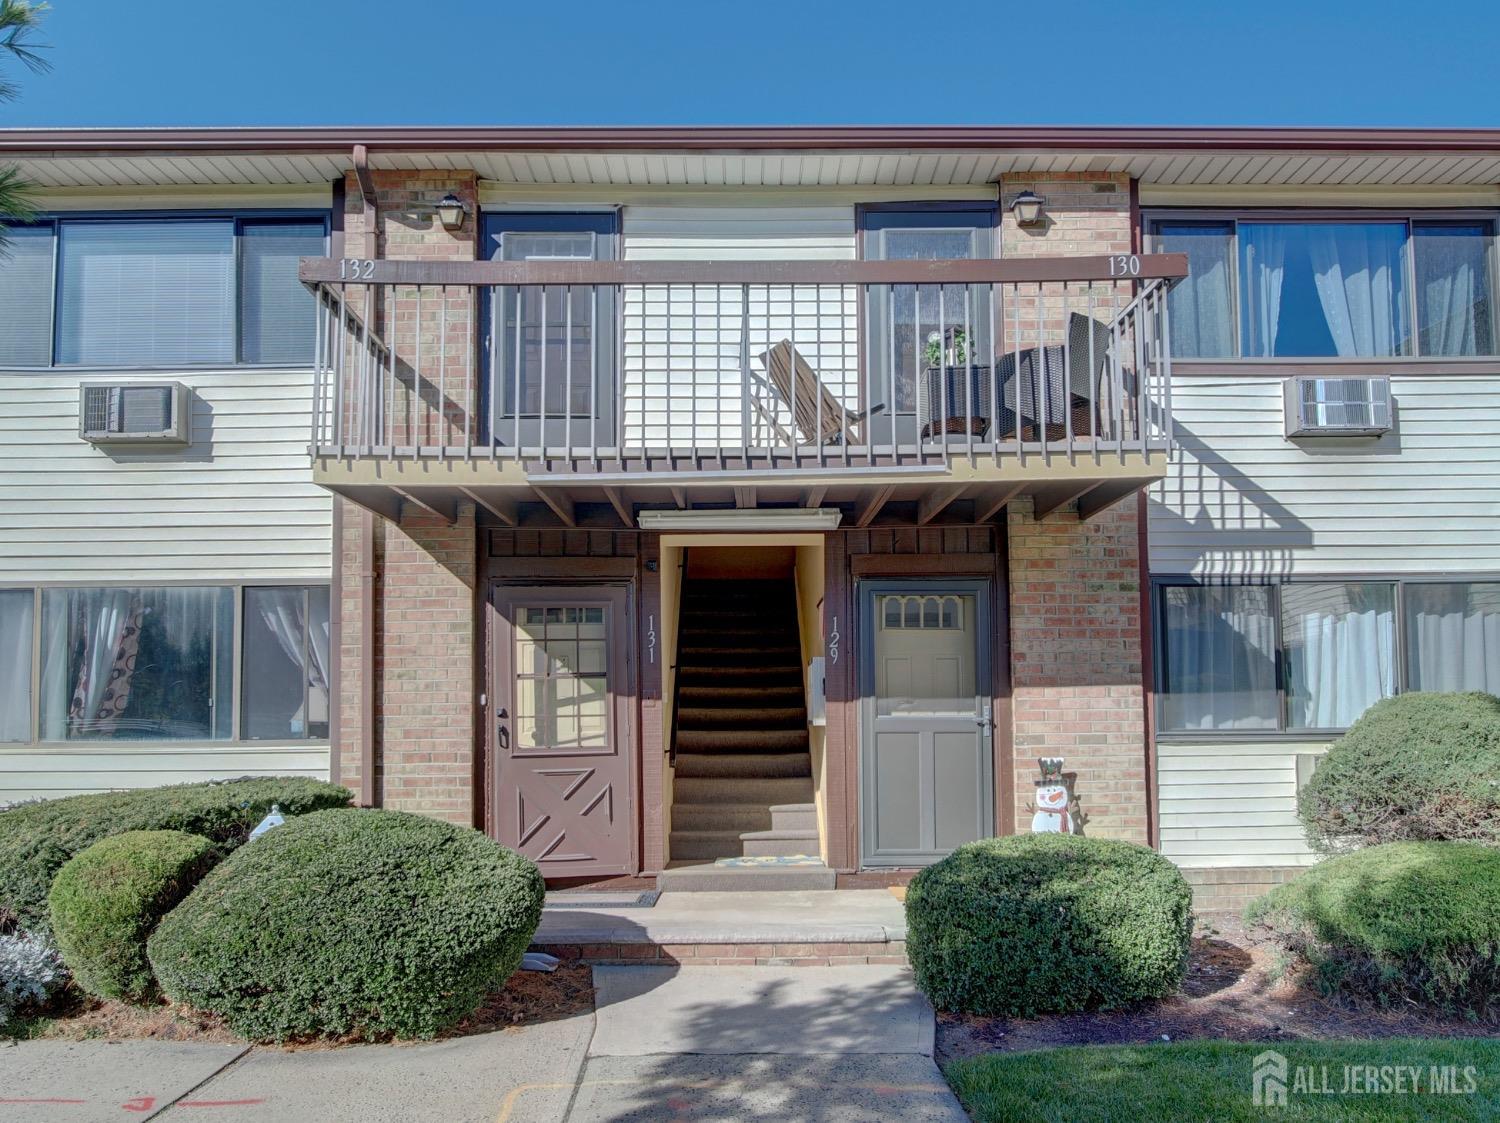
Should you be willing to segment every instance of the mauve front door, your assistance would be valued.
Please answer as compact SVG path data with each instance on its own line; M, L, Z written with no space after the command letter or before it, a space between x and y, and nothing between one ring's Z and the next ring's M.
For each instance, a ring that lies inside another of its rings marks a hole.
M496 585L491 592L494 608L493 667L496 825L499 840L536 861L546 877L555 878L634 873L637 867L631 743L628 590L615 587L517 587Z

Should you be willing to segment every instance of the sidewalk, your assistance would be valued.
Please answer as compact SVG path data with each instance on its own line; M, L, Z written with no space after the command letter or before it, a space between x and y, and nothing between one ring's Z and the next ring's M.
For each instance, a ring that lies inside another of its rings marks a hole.
M840 966L858 964L901 966L905 964L905 916L902 902L885 889L730 892L665 892L651 909L588 903L576 895L566 907L547 907L532 945L564 958L592 963L661 963L688 966Z
M890 1119L959 1123L966 1118L932 1060L933 1014L902 967L595 968L596 1012L525 1027L435 1043L286 1051L274 1048L162 1042L31 1042L0 1048L0 1122L53 1123L140 1120L252 1123L614 1123L627 1120L780 1121L787 1123L851 1123Z

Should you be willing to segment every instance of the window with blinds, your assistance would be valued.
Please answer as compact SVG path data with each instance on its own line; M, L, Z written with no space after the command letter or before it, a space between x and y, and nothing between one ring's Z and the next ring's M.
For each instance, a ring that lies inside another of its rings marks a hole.
M184 366L248 364L289 366L313 361L316 303L297 278L298 258L325 253L326 223L321 217L186 216L167 218L61 218L9 229L11 250L0 273L0 304L8 313L0 323L0 367L80 366L167 369Z

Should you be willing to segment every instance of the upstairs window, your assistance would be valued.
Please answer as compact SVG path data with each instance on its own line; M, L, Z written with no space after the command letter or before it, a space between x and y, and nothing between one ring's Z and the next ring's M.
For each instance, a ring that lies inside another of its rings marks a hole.
M1356 358L1495 355L1493 323L1493 222L1399 218L1344 220L1245 217L1239 218L1161 218L1150 226L1154 251L1186 253L1191 273L1169 296L1173 353L1177 358Z
M298 365L313 361L316 303L297 278L298 258L325 254L326 222L321 218L211 216L171 218L60 217L11 229L12 254L0 271L0 305L17 312L0 322L0 369L55 366L169 368L212 365Z

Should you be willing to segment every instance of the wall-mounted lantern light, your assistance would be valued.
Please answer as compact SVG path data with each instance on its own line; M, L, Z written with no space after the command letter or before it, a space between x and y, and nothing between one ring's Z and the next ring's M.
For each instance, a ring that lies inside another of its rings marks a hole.
M458 231L463 225L466 213L466 208L462 200L450 191L435 206L435 210L444 229L451 231Z
M1013 198L1010 208L1019 226L1030 227L1041 225L1045 222L1044 198L1029 190L1023 190Z

